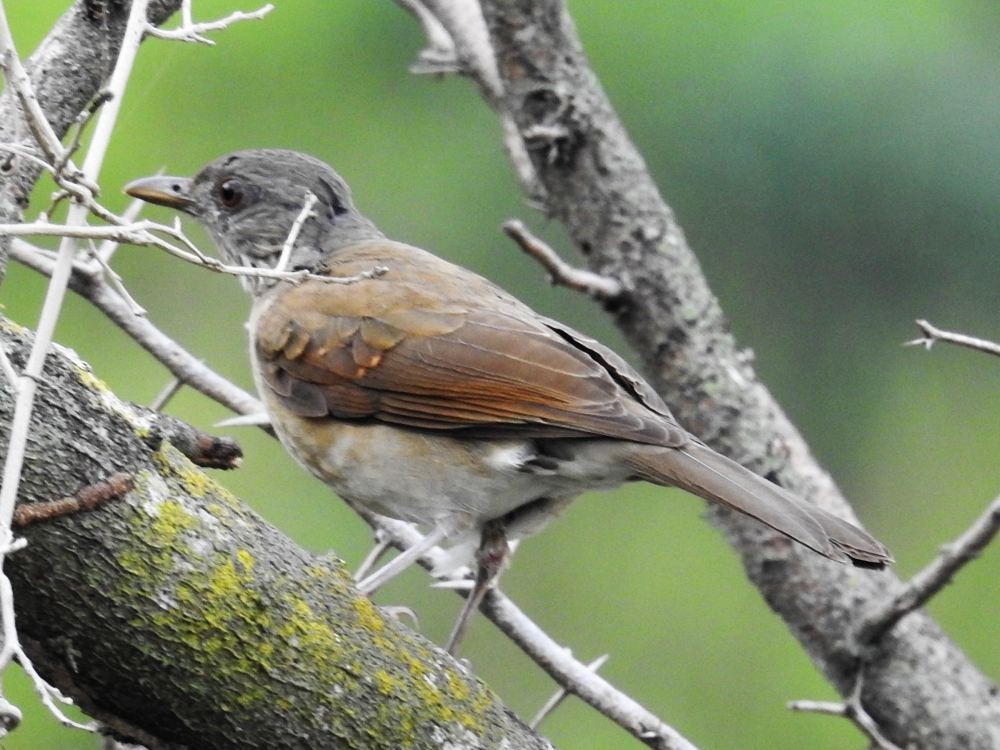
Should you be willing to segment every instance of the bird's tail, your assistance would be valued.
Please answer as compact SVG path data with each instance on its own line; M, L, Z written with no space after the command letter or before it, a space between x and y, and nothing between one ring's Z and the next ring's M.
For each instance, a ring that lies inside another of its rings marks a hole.
M641 478L657 484L679 487L704 499L720 503L752 517L823 555L839 562L849 562L861 567L881 568L894 561L887 548L864 530L817 507L803 502L787 491L696 441L692 441L682 448L669 448L658 451L636 451L627 460Z

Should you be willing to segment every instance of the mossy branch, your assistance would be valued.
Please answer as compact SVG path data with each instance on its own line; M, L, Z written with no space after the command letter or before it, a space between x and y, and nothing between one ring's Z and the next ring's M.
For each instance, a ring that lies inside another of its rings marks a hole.
M41 387L20 503L58 498L120 471L132 475L135 489L102 507L24 529L29 545L8 561L25 648L48 677L117 735L154 748L381 748L498 747L550 747L508 711L487 687L432 644L381 612L358 593L339 559L311 556L261 519L164 440L157 424L145 410L119 400L71 353L58 349L49 358ZM0 337L15 368L22 366L30 333L0 318ZM5 380L0 388L0 424L8 424L12 402Z

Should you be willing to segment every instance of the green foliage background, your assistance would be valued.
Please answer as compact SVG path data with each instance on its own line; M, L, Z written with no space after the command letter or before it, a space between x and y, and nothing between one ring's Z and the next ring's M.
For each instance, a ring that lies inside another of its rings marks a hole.
M1000 340L1000 168L1000 5L932 0L920 3L627 0L570 0L592 62L689 237L742 343L755 349L760 373L852 500L867 526L895 550L901 575L910 575L966 526L1000 487L1000 363L985 356L942 346L929 353L899 346L916 335L914 317ZM573 258L561 231L525 206L500 145L498 124L466 80L415 78L406 71L423 42L417 23L388 0L280 1L270 17L214 35L217 47L151 40L144 45L102 179L109 206L122 208L121 184L160 169L187 175L224 151L277 145L309 151L333 163L353 186L358 204L387 232L479 270L541 309L626 350L596 306L572 292L548 287L540 270L497 231L502 219L520 216ZM834 698L833 693L745 580L736 557L700 517L703 506L680 493L633 487L612 496L588 496L546 534L522 546L504 589L583 660L611 652L604 674L705 748L857 748L864 741L845 721L789 714L783 704L795 698ZM242 326L249 305L234 280L199 271L147 249L125 248L115 264L153 320L222 372L250 388ZM322 485L303 474L275 443L249 429L238 433L248 455L243 469L220 479L306 547L359 561L369 542L364 528ZM1000 551L994 546L930 605L933 614L989 676L1000 677L998 642ZM85 303L71 299L58 331L122 397L148 403L169 378L164 370ZM529 718L554 689L549 680L481 620L464 653L514 708ZM572 698L543 727L558 746L577 750L639 746ZM441 641L459 603L415 572L382 593L380 602L413 605L429 638ZM98 741L54 726L19 680L15 698L26 711L26 725L2 743L4 748L98 748ZM27 55L69 3L65 0L7 0L21 55ZM23 268L12 266L0 300L15 320L34 326L45 284ZM169 410L208 430L226 412L187 390ZM248 6L234 0L200 0L195 13L208 20ZM44 208L51 185L43 185L33 210Z

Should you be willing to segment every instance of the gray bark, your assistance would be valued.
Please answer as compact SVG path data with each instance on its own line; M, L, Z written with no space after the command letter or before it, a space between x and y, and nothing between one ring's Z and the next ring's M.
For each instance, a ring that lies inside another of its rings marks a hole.
M117 399L72 355L58 348L49 356L40 388L19 503L57 499L124 470L134 478L136 489L98 509L25 528L28 546L8 559L20 637L39 670L118 736L154 748L250 749L297 748L330 749L551 747L505 708L489 688L428 641L386 616L355 590L341 560L313 557L270 526L193 465L162 436L176 425ZM0 339L16 367L22 367L31 341L26 331L0 317ZM7 379L0 379L0 456L4 453L13 404Z
M65 497L120 470L133 475L136 489L101 509L26 528L28 547L8 559L20 637L39 671L115 734L153 748L436 748L551 747L503 707L488 688L426 640L387 618L355 592L340 560L312 557L259 518L186 460L164 437L183 435L175 423L118 400L74 356L57 348L48 358L34 413L19 502L29 503ZM65 14L27 64L41 102L56 132L62 135L96 93L113 65L130 6L126 1L79 1ZM30 160L14 157L0 174L0 222L18 221L40 171ZM33 143L11 91L0 94L0 141L29 146ZM0 340L17 369L24 366L30 334L0 316ZM8 380L0 376L0 461L5 454L13 401ZM177 0L152 3L150 19L161 23L181 4ZM6 238L0 245L0 258L6 260Z
M25 64L43 111L57 134L64 135L77 117L96 94L110 73L116 59L129 12L130 3L119 0L78 0L60 19ZM34 161L0 150L0 223L12 223L20 220L42 169ZM36 142L23 118L16 94L7 86L0 94L0 142L32 149ZM149 5L148 16L152 23L160 24L180 7L180 0L155 0ZM0 236L0 282L5 273L9 238Z
M60 354L49 363L36 416L22 501L53 499L124 469L135 475L139 487L120 503L25 531L32 544L10 559L19 619L26 644L46 675L119 732L153 747L302 747L489 746L505 739L517 747L545 747L481 687L420 639L380 616L350 593L338 562L312 559L233 500L175 453L129 406L118 404L78 363ZM507 94L500 104L526 133L539 124L551 135L525 138L552 214L563 222L594 270L621 279L630 295L609 310L643 358L647 372L687 427L732 457L829 509L846 512L846 502L750 368L748 354L739 349L685 239L590 71L569 18L557 0L499 0L483 3ZM896 577L833 566L734 516L716 510L713 517L742 556L748 574L833 684L846 694L863 666L863 703L890 739L903 747L983 749L1000 747L1000 702L997 690L921 612L907 617L871 649L859 653L851 634L860 613L900 585ZM43 104L60 134L96 92L114 59L127 11L127 2L77 2L28 63ZM25 160L0 174L0 221L17 221L38 174ZM0 95L0 140L28 143L9 92ZM25 335L5 323L2 332L19 364ZM9 392L0 392L0 424L9 424ZM159 21L180 3L156 3Z
M629 295L608 310L642 358L648 375L684 425L720 451L829 510L853 517L847 502L752 369L750 353L740 350L687 242L589 66L563 0L484 0L483 8L506 94L497 107L516 122L547 198L547 212L562 222L592 270L622 281ZM858 649L852 630L868 607L887 598L901 584L893 573L864 571L830 564L745 518L715 507L711 517L741 556L748 575L775 612L782 617L812 659L842 694L848 694L859 676L863 676L862 703L888 737L900 746L941 750L994 750L1000 746L1000 697L996 688L922 611L909 615L870 649Z

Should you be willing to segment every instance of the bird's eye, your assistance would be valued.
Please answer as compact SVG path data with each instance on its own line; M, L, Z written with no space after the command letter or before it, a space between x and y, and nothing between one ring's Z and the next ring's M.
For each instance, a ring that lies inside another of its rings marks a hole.
M230 178L222 182L217 189L218 196L221 203L224 207L231 209L237 208L243 201L245 196L245 192L242 184L238 179Z

